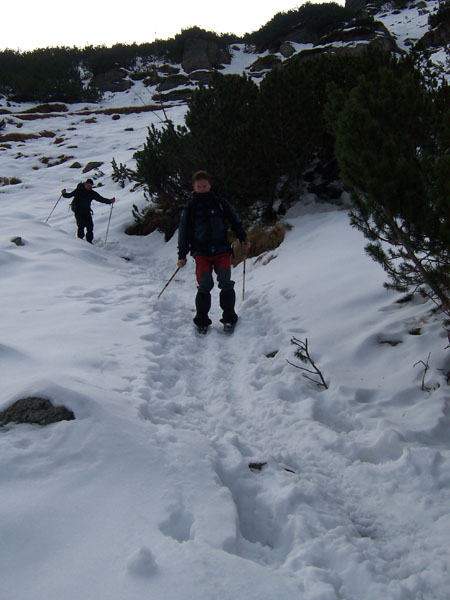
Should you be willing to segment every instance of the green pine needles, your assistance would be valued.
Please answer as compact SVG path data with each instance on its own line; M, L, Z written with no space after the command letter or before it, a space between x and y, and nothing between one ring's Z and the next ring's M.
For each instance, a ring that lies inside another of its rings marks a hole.
M343 178L352 190L354 206L352 222L369 240L366 249L369 255L382 265L388 275L387 287L403 292L418 290L432 299L446 315L450 317L450 185L448 175L450 171L450 89L445 83L427 80L407 62L381 55L373 62L372 70L361 75L357 84L343 101L333 126L336 138L336 155Z

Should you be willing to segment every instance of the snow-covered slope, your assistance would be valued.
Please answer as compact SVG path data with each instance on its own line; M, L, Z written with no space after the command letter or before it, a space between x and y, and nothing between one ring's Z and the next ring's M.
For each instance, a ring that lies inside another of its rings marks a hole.
M44 396L73 410L77 419L45 427L16 425L0 429L0 595L11 600L99 600L165 599L229 600L447 600L450 587L448 540L450 532L450 425L446 374L450 369L446 334L440 318L420 298L404 305L382 286L384 272L363 253L364 238L350 227L346 211L312 203L292 210L286 219L294 226L279 249L258 260L247 260L246 296L242 302L242 265L234 269L240 321L232 337L220 332L217 288L213 291L212 332L199 337L191 326L195 285L192 262L178 274L159 300L158 294L176 267L176 239L165 244L158 232L142 239L124 235L133 204L144 205L142 192L120 187L111 180L111 159L131 164L133 151L142 145L148 124L160 121L160 113L134 113L115 120L107 114L81 115L82 106L70 106L70 115L23 122L12 114L7 130L25 133L54 132L57 136L32 139L0 152L2 177L18 177L23 183L0 187L1 372L0 409L25 396ZM59 202L49 221L45 222L63 187L70 189L84 176L70 164L103 161L95 179L101 194L117 197L106 246L104 240L111 207L95 203L96 245L78 240L67 199ZM310 352L329 385L328 391L303 378L290 339L308 340ZM134 90L106 98L103 107L143 105ZM62 154L73 157L60 165L45 167L40 158L58 159ZM185 108L170 108L170 117L181 123ZM421 388L425 362L430 354L424 392ZM26 245L17 247L10 240L20 235Z

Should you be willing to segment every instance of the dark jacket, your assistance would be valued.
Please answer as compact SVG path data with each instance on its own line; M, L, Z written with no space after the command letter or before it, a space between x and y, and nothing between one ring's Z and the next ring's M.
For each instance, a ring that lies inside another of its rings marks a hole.
M246 241L246 235L239 217L234 209L229 203L212 192L200 194L193 192L190 199L184 208L181 217L178 236L178 259L185 259L189 251L194 257L199 255L212 256L227 252L231 253L231 245L228 239L227 222L231 225L233 231L241 242Z
M92 200L96 200L102 203L111 204L111 200L103 197L95 191L86 189L83 183L79 183L76 189L71 192L63 194L63 198L74 198L71 204L71 207L74 212L82 214L86 213L90 213L91 204Z

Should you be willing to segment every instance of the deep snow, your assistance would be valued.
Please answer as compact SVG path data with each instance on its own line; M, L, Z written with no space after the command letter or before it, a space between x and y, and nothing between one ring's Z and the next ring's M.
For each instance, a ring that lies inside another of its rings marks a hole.
M449 596L450 472L448 387L444 376L450 369L446 333L432 306L420 299L399 305L398 295L383 288L384 272L364 254L364 238L350 227L347 212L312 202L293 209L286 219L293 226L280 248L258 260L247 260L246 298L241 301L242 265L234 270L240 320L233 337L221 333L216 288L213 292L213 328L207 336L197 336L192 326L195 286L192 262L180 272L158 301L157 296L176 267L176 239L166 244L158 232L143 238L126 237L122 229L131 219L131 204L145 205L142 192L120 187L111 180L110 159L130 164L134 149L142 145L150 121L158 122L160 114L140 113L114 119L100 114L92 124L81 114L23 123L22 132L53 131L66 139L58 147L50 137L26 141L0 153L2 177L21 177L21 185L0 187L1 369L0 409L27 395L43 395L74 410L76 420L46 427L15 425L0 430L0 594L9 600L99 600L165 599L232 600L447 600ZM44 223L64 186L71 190L83 176L69 165L74 161L103 160L100 194L117 197L107 244L103 243L111 207L94 203L96 243L93 247L74 237L75 225L66 200L61 200L48 223ZM301 376L290 338L308 339L311 353L331 387L325 391ZM139 105L144 88L105 99L104 106ZM44 168L38 157L64 154L74 158L59 166ZM431 391L421 391L423 364L430 352L430 368L424 381ZM170 109L171 117L182 123L184 107ZM26 245L18 248L9 240L20 234ZM266 464L259 471L248 467L252 463Z

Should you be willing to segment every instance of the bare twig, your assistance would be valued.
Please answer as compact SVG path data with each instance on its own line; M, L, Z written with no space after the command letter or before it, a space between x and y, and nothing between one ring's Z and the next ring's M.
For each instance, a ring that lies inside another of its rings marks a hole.
M295 364L287 360L289 364L303 371L302 376L313 382L317 385L328 389L329 387L324 378L320 370L311 357L308 347L308 342L307 338L303 341L293 337L291 339L291 343L297 346L296 355L303 363L308 363L312 366L313 370ZM316 378L311 377L305 373L311 374L319 378L319 382Z
M156 101L160 104L164 117L164 119L160 119L162 123L163 122L167 124L171 122L171 119L169 119L166 112L166 108L161 97ZM156 63L155 61L153 64L153 70L156 81L158 78L158 73Z
M431 351L428 355L426 363L425 362L421 360L417 362L413 365L413 368L420 364L424 365L424 370L422 378L422 382L421 387L422 391L431 391L431 388L425 386L425 377L427 373L430 368L429 361L431 355Z

